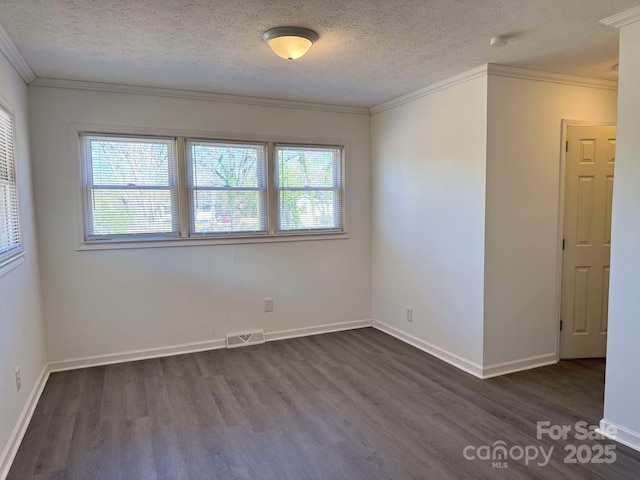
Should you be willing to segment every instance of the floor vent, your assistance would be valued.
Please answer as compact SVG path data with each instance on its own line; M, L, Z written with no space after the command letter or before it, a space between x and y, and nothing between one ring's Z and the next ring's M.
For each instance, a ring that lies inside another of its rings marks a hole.
M230 334L226 336L226 345L227 349L241 347L251 345L261 344L265 343L264 332L261 330L257 331L238 334Z

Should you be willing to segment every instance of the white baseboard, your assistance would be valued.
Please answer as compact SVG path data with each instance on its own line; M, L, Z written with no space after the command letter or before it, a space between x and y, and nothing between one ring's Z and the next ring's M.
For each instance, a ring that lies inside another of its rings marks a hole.
M470 374L479 378L483 378L483 370L482 366L469 360L447 351L425 341L419 338L395 328L382 322L374 320L373 327L396 338L405 342Z
M600 422L600 428L596 429L597 432L606 437L622 444L637 451L640 451L640 433L627 428L615 422L603 418Z
M458 368L470 374L482 379L486 379L557 363L557 358L555 353L551 353L487 366L483 366L445 350L421 339L382 322L374 320L373 327L405 342Z
M49 363L49 372L56 372L98 366L155 358L226 348L225 338L218 338L209 341L154 348L129 351L111 354L55 361ZM373 326L373 320L368 320L351 321L317 326L270 332L265 332L265 341L272 341L353 329Z
M111 354L54 361L49 363L49 368L52 373L69 370L114 364L140 360L170 356L224 348L226 346L224 337L204 342L199 342L147 349L135 350Z
M350 321L311 327L305 327L293 329L270 332L265 332L265 339L267 342L307 336L356 329L369 327L373 326L373 320L367 318L366 320Z
M557 363L557 356L555 352L521 359L519 359L507 362L494 364L483 367L483 373L482 378L486 379L526 370L532 369Z
M49 372L48 365L45 365L42 370L28 398L19 418L6 446L0 457L0 480L5 480L24 436L44 388L49 377Z

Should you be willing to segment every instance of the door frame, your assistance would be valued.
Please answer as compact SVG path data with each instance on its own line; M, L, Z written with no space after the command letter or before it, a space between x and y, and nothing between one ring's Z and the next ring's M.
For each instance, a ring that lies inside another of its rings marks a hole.
M567 153L566 147L568 127L577 126L617 126L616 122L562 119L561 124L560 158L559 167L558 231L556 265L556 330L555 334L556 338L556 361L560 361L560 344L561 340L560 331L560 327L562 307L562 291L563 257L564 221L565 202L566 162Z

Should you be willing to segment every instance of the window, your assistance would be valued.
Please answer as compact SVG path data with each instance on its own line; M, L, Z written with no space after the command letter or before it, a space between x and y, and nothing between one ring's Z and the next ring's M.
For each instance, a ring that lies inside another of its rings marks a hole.
M14 117L4 109L0 107L0 264L4 264L17 255L23 252L18 202L18 198L14 151Z
M86 240L111 239L140 236L149 237L175 237L179 236L175 150L173 139L122 137L84 135L85 165Z
M286 231L341 230L342 206L342 176L341 149L334 147L311 147L276 145L276 183L278 207L278 231Z
M267 233L267 204L265 146L261 145L223 143L189 140L187 144L187 154L189 173L189 193L191 209L191 233L195 235L202 234Z
M82 133L81 137L83 148L85 243L166 240L184 241L242 237L251 238L297 237L302 235L343 233L343 150L341 146L317 146L213 140L178 137L151 137Z

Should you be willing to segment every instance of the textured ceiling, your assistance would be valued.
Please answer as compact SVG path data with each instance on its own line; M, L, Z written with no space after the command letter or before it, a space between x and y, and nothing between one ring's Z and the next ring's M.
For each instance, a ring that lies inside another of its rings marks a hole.
M371 106L489 62L604 79L615 79L618 46L616 30L599 24L598 20L640 4L639 0L271 0L0 0L0 20L38 77L81 80L193 90L357 106ZM305 26L316 30L321 37L304 58L290 63L275 56L260 37L269 28L285 25ZM512 36L508 47L489 48L489 38L502 34Z

